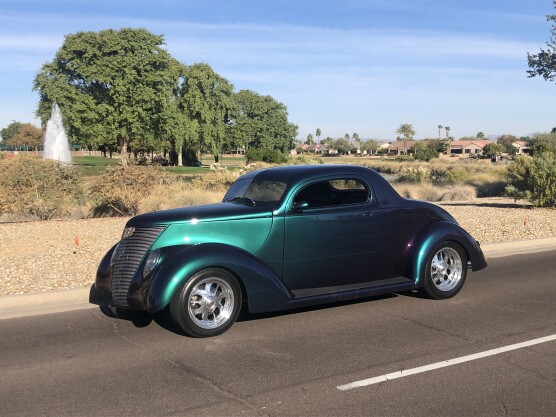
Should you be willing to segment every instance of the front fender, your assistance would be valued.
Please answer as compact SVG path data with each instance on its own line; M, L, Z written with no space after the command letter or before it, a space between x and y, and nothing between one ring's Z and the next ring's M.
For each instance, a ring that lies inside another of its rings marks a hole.
M147 299L147 311L153 313L164 309L170 302L180 287L198 271L208 268L222 268L228 270L236 276L245 290L247 296L249 312L254 313L283 310L287 308L287 301L293 297L276 273L257 257L239 248L224 244L212 243L184 246L184 247L173 254L156 272L152 279Z
M422 285L422 275L425 269L425 263L431 251L437 245L445 241L452 241L457 243L462 246L471 262L472 270L475 271L485 268L487 264L483 253L478 242L467 232L457 224L446 221L439 221L428 224L419 234L412 245L411 266L411 275L416 285Z

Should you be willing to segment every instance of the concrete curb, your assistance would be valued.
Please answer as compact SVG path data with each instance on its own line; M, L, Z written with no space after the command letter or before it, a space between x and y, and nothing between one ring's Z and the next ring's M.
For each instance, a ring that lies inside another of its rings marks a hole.
M89 303L89 299L90 287L74 289L40 292L18 295L0 296L0 320L46 314L71 311L98 307ZM551 238L537 239L488 244L481 247L487 259L523 254L547 251L556 250L556 237Z

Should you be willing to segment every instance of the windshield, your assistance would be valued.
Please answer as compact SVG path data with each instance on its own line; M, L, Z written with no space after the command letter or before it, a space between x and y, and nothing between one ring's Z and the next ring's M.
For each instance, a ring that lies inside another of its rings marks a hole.
M258 180L255 178L249 178L245 179L239 179L233 183L224 197L224 201L229 202L236 202L249 205L266 204L279 202L283 195L287 184L283 182L264 180Z

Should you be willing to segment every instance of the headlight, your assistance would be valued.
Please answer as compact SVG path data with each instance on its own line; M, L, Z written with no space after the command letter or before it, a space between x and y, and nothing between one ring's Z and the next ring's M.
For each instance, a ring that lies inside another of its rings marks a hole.
M132 236L135 231L135 228L133 227L125 227L124 230L122 237L122 240L128 237Z
M151 273L155 267L158 263L160 259L160 251L161 250L157 249L155 250L150 252L145 262L145 265L143 271L143 275L144 277Z

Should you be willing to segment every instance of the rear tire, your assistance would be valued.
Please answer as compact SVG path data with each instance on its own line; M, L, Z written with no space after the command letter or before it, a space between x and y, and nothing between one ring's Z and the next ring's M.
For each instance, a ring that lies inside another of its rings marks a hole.
M423 290L426 295L434 299L446 299L455 296L462 288L466 278L467 268L467 259L466 254L461 246L453 242L443 242L435 247L430 253L425 264Z
M198 272L186 282L182 286L174 296L169 306L170 315L177 326L187 334L194 337L211 337L224 333L233 325L239 314L242 302L241 289L236 278L230 272L217 268L210 268Z

